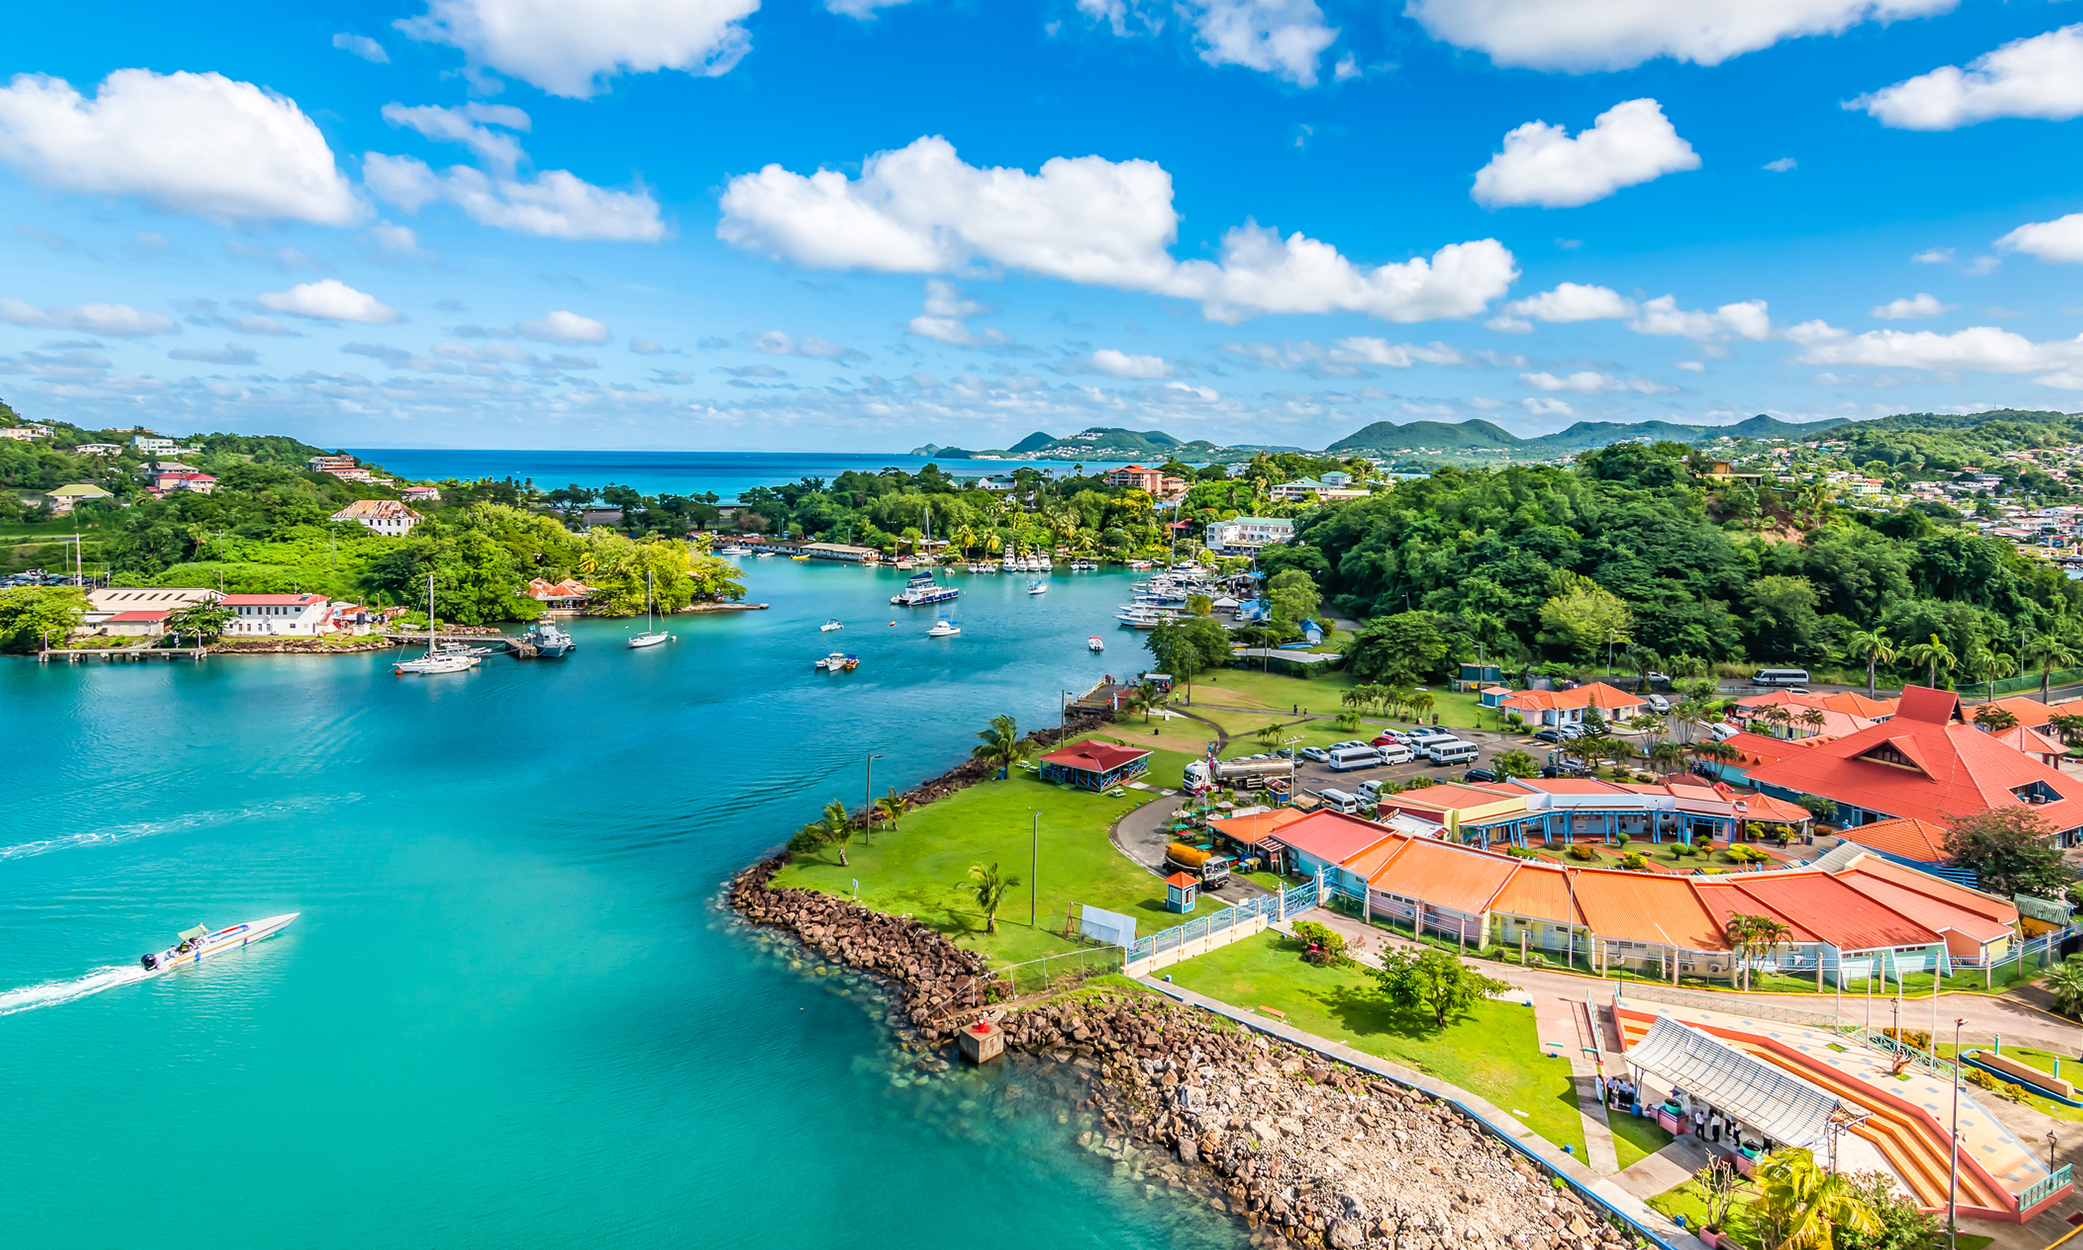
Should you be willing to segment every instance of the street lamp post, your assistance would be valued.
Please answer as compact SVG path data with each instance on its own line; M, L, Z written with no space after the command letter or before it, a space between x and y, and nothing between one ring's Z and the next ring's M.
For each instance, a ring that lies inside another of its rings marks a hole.
M1957 1184L1959 1153L1958 1128L1960 1088L1960 1041L1964 1018L1956 1018L1956 1032L1953 1063L1953 1086L1948 1208L1948 1250L1957 1250Z
M872 765L874 760L883 757L878 754L871 753L866 756L865 767L864 794L864 807L863 811L864 823L867 834L866 841L868 845L872 845L873 813L872 782Z
M1033 818L1030 880L1030 928L1037 928L1038 888L1038 850L1039 840L1038 829L1039 813L1038 809L1030 809Z

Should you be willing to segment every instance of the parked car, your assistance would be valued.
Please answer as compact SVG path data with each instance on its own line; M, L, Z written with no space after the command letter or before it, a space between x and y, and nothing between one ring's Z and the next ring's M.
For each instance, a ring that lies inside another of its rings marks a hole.
M1587 770L1581 761L1569 758L1564 758L1558 762L1542 766L1541 777L1548 779L1553 779L1579 776Z
M1581 737L1584 731L1581 726L1572 724L1558 726L1558 732L1563 739L1570 740Z
M1360 740L1348 740L1333 744L1326 751L1333 753L1343 750L1369 746L1373 744Z
M1403 736L1392 733L1384 733L1372 739L1370 745L1378 747L1403 744L1405 740Z
M1491 768L1478 767L1469 769L1462 777L1463 782L1475 782L1488 783L1500 781L1501 777Z
M1660 694L1652 693L1646 696L1645 701L1652 710L1659 714L1665 714L1670 711L1671 705L1668 699Z
M1431 726L1419 726L1407 732L1406 739L1411 745L1422 748L1428 740L1454 737L1453 731L1444 728Z
M1315 762L1324 762L1328 760L1330 754L1326 748L1310 746L1301 748L1299 753L1302 759Z
M1533 735L1533 740L1557 746L1562 740L1561 734L1553 727L1541 729Z
M1725 741L1741 731L1735 726L1722 721L1705 726L1706 732L1716 741Z
M1661 683L1667 685L1671 684L1672 680L1669 676L1660 672L1652 671L1644 674L1644 680L1652 684Z

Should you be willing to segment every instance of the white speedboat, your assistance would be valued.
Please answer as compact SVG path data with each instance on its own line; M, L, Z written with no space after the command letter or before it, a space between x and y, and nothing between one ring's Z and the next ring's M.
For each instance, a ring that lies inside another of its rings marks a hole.
M743 557L753 554L750 549L741 545L729 545L715 552L720 556L727 557Z
M836 619L829 620L820 627L820 632L829 632L842 629L844 628L843 623Z
M927 632L926 636L930 638L941 638L959 635L961 631L959 626L949 618L942 617Z
M1088 637L1088 650L1096 653L1105 651L1104 639L1097 635Z
M204 924L178 933L180 942L161 952L141 956L140 963L149 972L161 972L182 964L196 963L205 958L261 940L288 926L301 913L289 913L213 931Z
M834 652L813 662L813 667L821 671L834 672L850 672L859 667L859 661L856 656L838 652Z

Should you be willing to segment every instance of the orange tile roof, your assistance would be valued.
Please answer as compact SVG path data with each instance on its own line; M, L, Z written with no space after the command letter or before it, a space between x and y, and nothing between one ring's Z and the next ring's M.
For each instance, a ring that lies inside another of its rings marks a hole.
M1371 880L1389 861L1402 852L1409 843L1418 840L1406 834L1392 831L1388 839L1369 848L1344 862L1341 867L1361 878Z
M2024 695L2018 695L1996 700L1992 706L2002 708L2016 718L2019 724L2028 728L2036 729L2046 724L2052 716L2063 711L2077 711L2083 708L2065 709L2058 705L2043 704L2036 698Z
M1692 880L1695 893L1725 935L1731 917L1737 914L1764 915L1787 925L1795 942L1810 942L1818 940L1814 932L1802 923L1799 914L1786 914L1771 905L1743 893L1738 888L1739 881L1734 876L1725 875Z
M1798 919L1798 924L1818 939L1841 950L1852 951L1939 943L1940 934L1880 902L1876 897L1824 872L1742 874L1730 883L1741 894L1777 914ZM1743 908L1755 915L1756 908Z
M1981 944L2005 937L2012 932L2011 924L1953 904L1932 894L1882 879L1878 874L1840 874L1839 879L1856 891L1936 932L1959 931Z
M1369 879L1371 887L1468 914L1479 914L1489 909L1491 902L1520 867L1511 857L1467 849L1430 839L1414 839Z
M1860 856L1837 874L1841 877L1856 876L1875 878L1944 901L1950 906L1999 921L2006 925L2015 924L2019 917L2013 901L1873 856Z
M1899 700L1870 698L1855 691L1846 691L1820 695L1820 703L1825 709L1844 712L1871 720L1879 720L1895 715Z
M1581 909L1571 912L1569 886L1563 868L1521 861L1518 870L1497 894L1491 905L1493 911L1559 923L1584 923Z
M1288 846L1325 862L1341 864L1392 835L1381 825L1357 817L1319 809L1279 830L1278 840Z
M1593 682L1571 690L1549 691L1532 690L1519 692L1502 701L1502 706L1515 710L1572 709L1596 706L1602 709L1641 707L1645 702L1642 697L1628 693L1602 682Z
M1946 831L1943 827L1915 818L1896 818L1853 827L1841 834L1844 839L1859 845L1920 862L1943 862L1950 858L1945 848Z
M1591 930L1604 938L1653 943L1668 943L1695 950L1720 950L1728 948L1722 929L1694 892L1689 877L1610 870L1574 870L1576 904Z
M1210 821L1210 828L1245 845L1255 845L1275 831L1304 817L1308 813L1289 807L1285 807L1248 815Z

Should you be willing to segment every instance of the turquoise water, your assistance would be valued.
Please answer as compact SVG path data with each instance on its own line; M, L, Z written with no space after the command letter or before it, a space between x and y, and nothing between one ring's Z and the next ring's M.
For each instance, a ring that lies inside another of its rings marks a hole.
M1204 1210L1142 1195L1065 1145L1053 1100L1007 1097L1008 1072L897 1087L880 999L867 984L795 970L717 910L719 884L835 797L859 800L864 754L878 751L876 792L941 771L1000 710L1036 726L1104 671L1143 667L1137 637L1110 627L1124 575L1057 575L1049 596L1028 598L1023 577L964 578L960 639L924 640L931 613L890 608L901 574L770 560L750 562L751 589L772 611L674 620L675 644L631 653L622 622L578 622L575 658L522 664L499 656L463 677L394 678L382 656L221 658L204 665L0 665L0 723L8 726L8 820L0 841L0 1189L10 1250L87 1247L561 1247L924 1245L983 1239L1018 1247L1239 1246L1239 1231ZM291 910L303 915L284 935L173 974L88 992L191 923L222 925ZM829 677L808 666L836 644L865 658L859 673ZM1087 653L1088 633L1107 635L1109 655Z
M613 482L649 494L689 494L714 492L728 502L753 486L790 483L808 476L830 480L845 471L872 472L891 466L914 472L933 462L955 477L970 477L1003 474L1023 466L1041 468L1060 476L1070 473L1073 462L932 460L919 456L846 453L623 452L619 451L394 449L348 449L363 460L409 478L423 480L507 478L530 480L545 491L573 483L594 488ZM1093 461L1085 464L1087 472L1124 463Z

